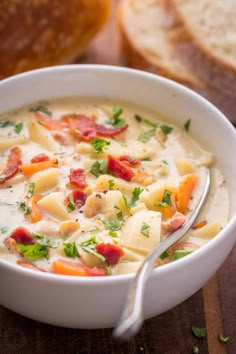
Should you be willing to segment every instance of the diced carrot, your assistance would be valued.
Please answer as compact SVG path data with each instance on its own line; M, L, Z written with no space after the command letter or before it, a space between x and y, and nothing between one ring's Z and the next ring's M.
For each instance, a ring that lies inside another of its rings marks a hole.
M68 123L65 122L60 120L56 120L50 117L48 117L38 112L35 112L35 115L38 122L44 127L49 130L63 130L66 128L68 128Z
M19 168L23 175L28 176L29 176L37 172L45 170L51 168L57 168L58 166L58 160L54 158L48 161L39 162L37 163L33 163L19 166L21 167Z
M35 223L41 220L42 218L42 212L40 208L37 204L37 203L41 198L42 200L42 196L38 195L34 195L30 198L31 206L31 212L28 216L29 221L33 223Z
M198 229L206 225L207 223L207 221L205 220L203 220L199 222L192 226L192 229Z
M107 275L107 273L105 269L101 268L95 268L97 267L91 268L82 265L78 263L68 261L61 259L56 259L52 264L52 269L53 273L57 274L75 276L103 276Z
M188 209L188 205L193 191L196 185L198 180L198 176L194 175L187 175L183 177L179 184L179 189L177 199L177 205L178 211L184 214L186 213Z

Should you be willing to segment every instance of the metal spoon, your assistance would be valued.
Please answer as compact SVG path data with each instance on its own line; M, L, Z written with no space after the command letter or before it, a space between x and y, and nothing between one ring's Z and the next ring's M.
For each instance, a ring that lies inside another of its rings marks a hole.
M190 228L192 226L205 202L210 186L210 170L206 167L206 179L203 191L196 207L183 226L167 237L153 249L151 253L146 257L138 271L130 287L120 320L113 332L113 336L118 339L126 340L135 335L141 327L143 322L143 304L144 290L148 279L156 259L171 246L181 239Z

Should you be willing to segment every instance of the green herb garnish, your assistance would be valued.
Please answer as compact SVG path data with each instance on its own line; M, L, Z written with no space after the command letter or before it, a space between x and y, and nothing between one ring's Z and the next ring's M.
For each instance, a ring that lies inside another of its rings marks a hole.
M136 114L134 117L137 122L141 122L145 123L145 124L150 126L154 128L158 127L157 126L157 124L152 122L149 120L141 116Z
M193 251L194 253L194 250L190 248L186 248L188 247L178 250L174 250L172 254L172 260L174 260L174 261L182 258L192 253Z
M16 124L12 121L7 120L5 121L0 121L0 128L11 127L9 126L13 126Z
M122 211L121 211L117 213L117 218L119 221L123 221L124 220Z
M107 261L106 260L104 256L97 252L95 248L99 243L96 238L97 237L93 236L92 237L88 239L81 242L80 245L83 250L97 257L103 262Z
M29 198L31 198L33 195L35 187L35 183L33 182L29 184L28 190L26 196Z
M108 180L109 188L109 190L113 190L113 188L115 184L114 180L110 179L112 180Z
M40 105L32 107L28 110L31 112L37 112L39 111L49 116L53 115L52 114L52 112L48 110L49 109L45 106L43 105Z
M68 213L69 213L73 212L76 208L73 196L70 194L69 197L68 206L67 204L67 209Z
M67 257L72 257L70 258L77 257L79 256L79 254L77 250L75 242L70 242L72 243L64 243L64 253L65 253Z
M173 129L173 127L166 125L161 125L160 127L162 131L165 135L167 135L171 133Z
M153 205L155 206L162 207L166 207L165 208L169 206L172 206L171 200L171 196L172 192L171 191L166 189L164 192L163 197L161 202L158 202Z
M228 336L222 336L224 335L220 332L218 336L218 338L220 342L225 344L229 342L230 337Z
M152 161L151 158L147 157L148 158L142 158L141 161Z
M107 266L106 268L107 272L107 276L111 276L112 274L112 267L111 266Z
M21 209L24 213L25 218L28 214L29 215L32 211L32 210L31 208L27 206L25 202L18 202L17 204L20 210Z
M191 119L189 119L185 122L184 127L186 131L189 131L190 126L191 122Z
M109 122L112 126L116 128L120 128L127 124L126 120L123 118L121 118L122 112L123 114L123 109L119 107L114 107L112 111L112 116L110 121Z
M203 338L207 336L207 329L205 328L201 328L194 326L190 327L192 328L192 332L195 337L199 338Z
M99 161L95 161L92 166L90 170L90 174L91 172L94 176L98 177L101 174L106 174L107 172L107 160L104 160L100 162Z
M48 252L47 247L47 246L39 244L40 243L36 243L32 245L29 245L17 244L17 247L20 252L27 258L30 260L36 260L43 257L47 257Z
M98 137L94 138L91 142L91 144L93 148L96 153L103 153L105 148L110 145L110 142Z
M8 231L8 227L1 227L0 230L1 233L3 234L7 232Z
M108 230L115 231L119 231L121 228L121 224L119 220L111 220L107 221L103 221L104 224L106 229Z
M169 255L167 251L166 251L162 253L159 258L162 260L163 260L169 257Z
M150 226L146 223L144 221L141 228L141 232L144 236L149 237Z
M15 132L15 133L20 134L21 130L22 132L23 126L23 122L19 122L21 123L17 123L15 126L15 130L14 128Z
M138 140L144 143L148 142L154 135L156 130L157 129L153 129L149 130L145 132L138 137Z
M128 206L133 207L134 207L136 203L139 199L140 194L143 192L143 189L139 187L135 187L133 191L132 192L132 199L130 205Z

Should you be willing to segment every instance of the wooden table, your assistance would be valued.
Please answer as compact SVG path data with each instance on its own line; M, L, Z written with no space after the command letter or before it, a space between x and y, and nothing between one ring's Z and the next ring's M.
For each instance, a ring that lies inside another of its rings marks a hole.
M197 344L201 354L236 354L236 246L224 264L212 279L199 291L186 301L173 309L155 318L146 321L139 334L128 343L120 344L113 340L110 329L96 330L80 330L59 328L43 324L27 319L0 306L0 354L22 353L27 354L77 353L82 354L149 354L153 353L166 354L187 354L192 352L193 345ZM119 65L124 65L122 58L119 51L117 35L115 29L115 23L111 20L107 27L94 41L87 54L80 62ZM208 339L198 340L191 333L191 325L208 328ZM218 332L231 336L228 344L224 345L218 341ZM116 10L114 5L113 18ZM115 6L118 1L114 1Z

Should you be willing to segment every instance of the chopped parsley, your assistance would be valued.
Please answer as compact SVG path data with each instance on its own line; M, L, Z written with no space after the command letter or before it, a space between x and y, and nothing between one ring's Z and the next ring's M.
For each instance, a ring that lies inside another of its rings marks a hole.
M112 111L112 116L109 122L112 126L116 128L120 128L127 124L126 120L120 116L123 114L123 109L119 107L114 107Z
M5 121L1 121L0 124L0 128L11 127L9 126L13 126L16 124L12 121L7 120Z
M102 160L104 161L99 162L101 161L95 161L91 167L90 172L91 173L95 176L97 177L101 174L106 174L107 172L107 160Z
M143 222L141 229L141 232L144 236L149 237L150 225L146 224L148 223Z
M174 260L174 261L182 258L192 253L193 251L194 253L194 250L190 248L186 248L188 247L178 250L174 250L172 254L172 260Z
M157 124L152 122L149 120L137 114L134 116L134 117L137 122L141 122L145 123L145 124L150 126L154 128L158 127L157 126Z
M27 206L25 202L17 202L17 204L20 210L21 210L25 213L24 214L25 217L29 215L32 211L32 210L31 208Z
M169 255L167 251L166 251L162 253L159 258L162 260L163 260L169 257Z
M39 111L49 116L53 115L52 114L52 112L48 110L48 108L46 106L42 105L39 105L32 107L28 110L31 112L37 112Z
M23 122L20 122L15 125L15 130L14 128L15 132L15 133L20 134L21 130L22 132L23 126Z
M8 231L8 227L1 227L0 230L1 233L3 234L7 232Z
M40 241L38 241L38 244L43 245L49 247L51 247L50 239L49 238L44 236L44 235L37 233L33 233L33 236Z
M147 143L154 135L156 130L155 128L150 130L149 130L141 134L138 138L138 140L144 143Z
M171 200L171 196L172 192L171 191L166 189L164 192L163 197L161 202L158 202L154 204L154 206L165 207L165 208L172 205Z
M107 275L110 276L112 275L112 267L111 266L107 266L106 268L107 272Z
M110 145L110 142L98 137L97 137L93 139L92 138L91 144L93 148L96 153L103 153L105 148L109 145Z
M113 188L115 184L114 180L110 179L109 181L108 179L109 190L113 190Z
M34 243L36 244L30 245L17 244L17 247L18 249L24 256L25 257L30 260L35 260L39 259L43 257L47 257L48 252L47 247L46 245L42 245L38 243Z
M73 196L70 194L69 197L68 206L67 204L67 209L68 213L69 213L73 212L76 208Z
M95 256L101 260L103 262L107 261L106 260L104 256L97 252L95 248L100 242L98 242L95 236L93 236L88 239L81 242L80 245L82 249L88 253L89 253Z
M228 336L222 336L224 335L220 332L218 336L218 338L220 342L225 344L229 342L230 337Z
M130 205L130 207L134 207L136 203L139 199L140 194L143 192L143 189L139 187L135 187L133 191L132 192L132 199Z
M72 257L70 258L77 257L79 256L79 254L77 250L75 242L70 242L72 243L64 243L64 253L65 253L67 257Z
M141 161L152 161L151 158L147 157L148 158L142 158Z
M119 221L123 221L124 220L122 211L121 211L117 213L117 218Z
M31 183L30 183L28 188L27 195L25 195L29 198L31 198L33 195L35 187L35 183L33 182Z
M191 120L192 119L189 119L185 122L184 127L187 132L188 132L190 128Z
M108 221L103 221L104 224L106 229L110 231L119 231L121 228L121 222L118 220L110 220Z
M161 125L160 127L162 131L165 135L167 135L171 133L173 129L173 127L166 125Z
M203 338L207 336L207 329L205 328L201 328L194 326L190 327L192 328L192 332L195 337L199 338Z

